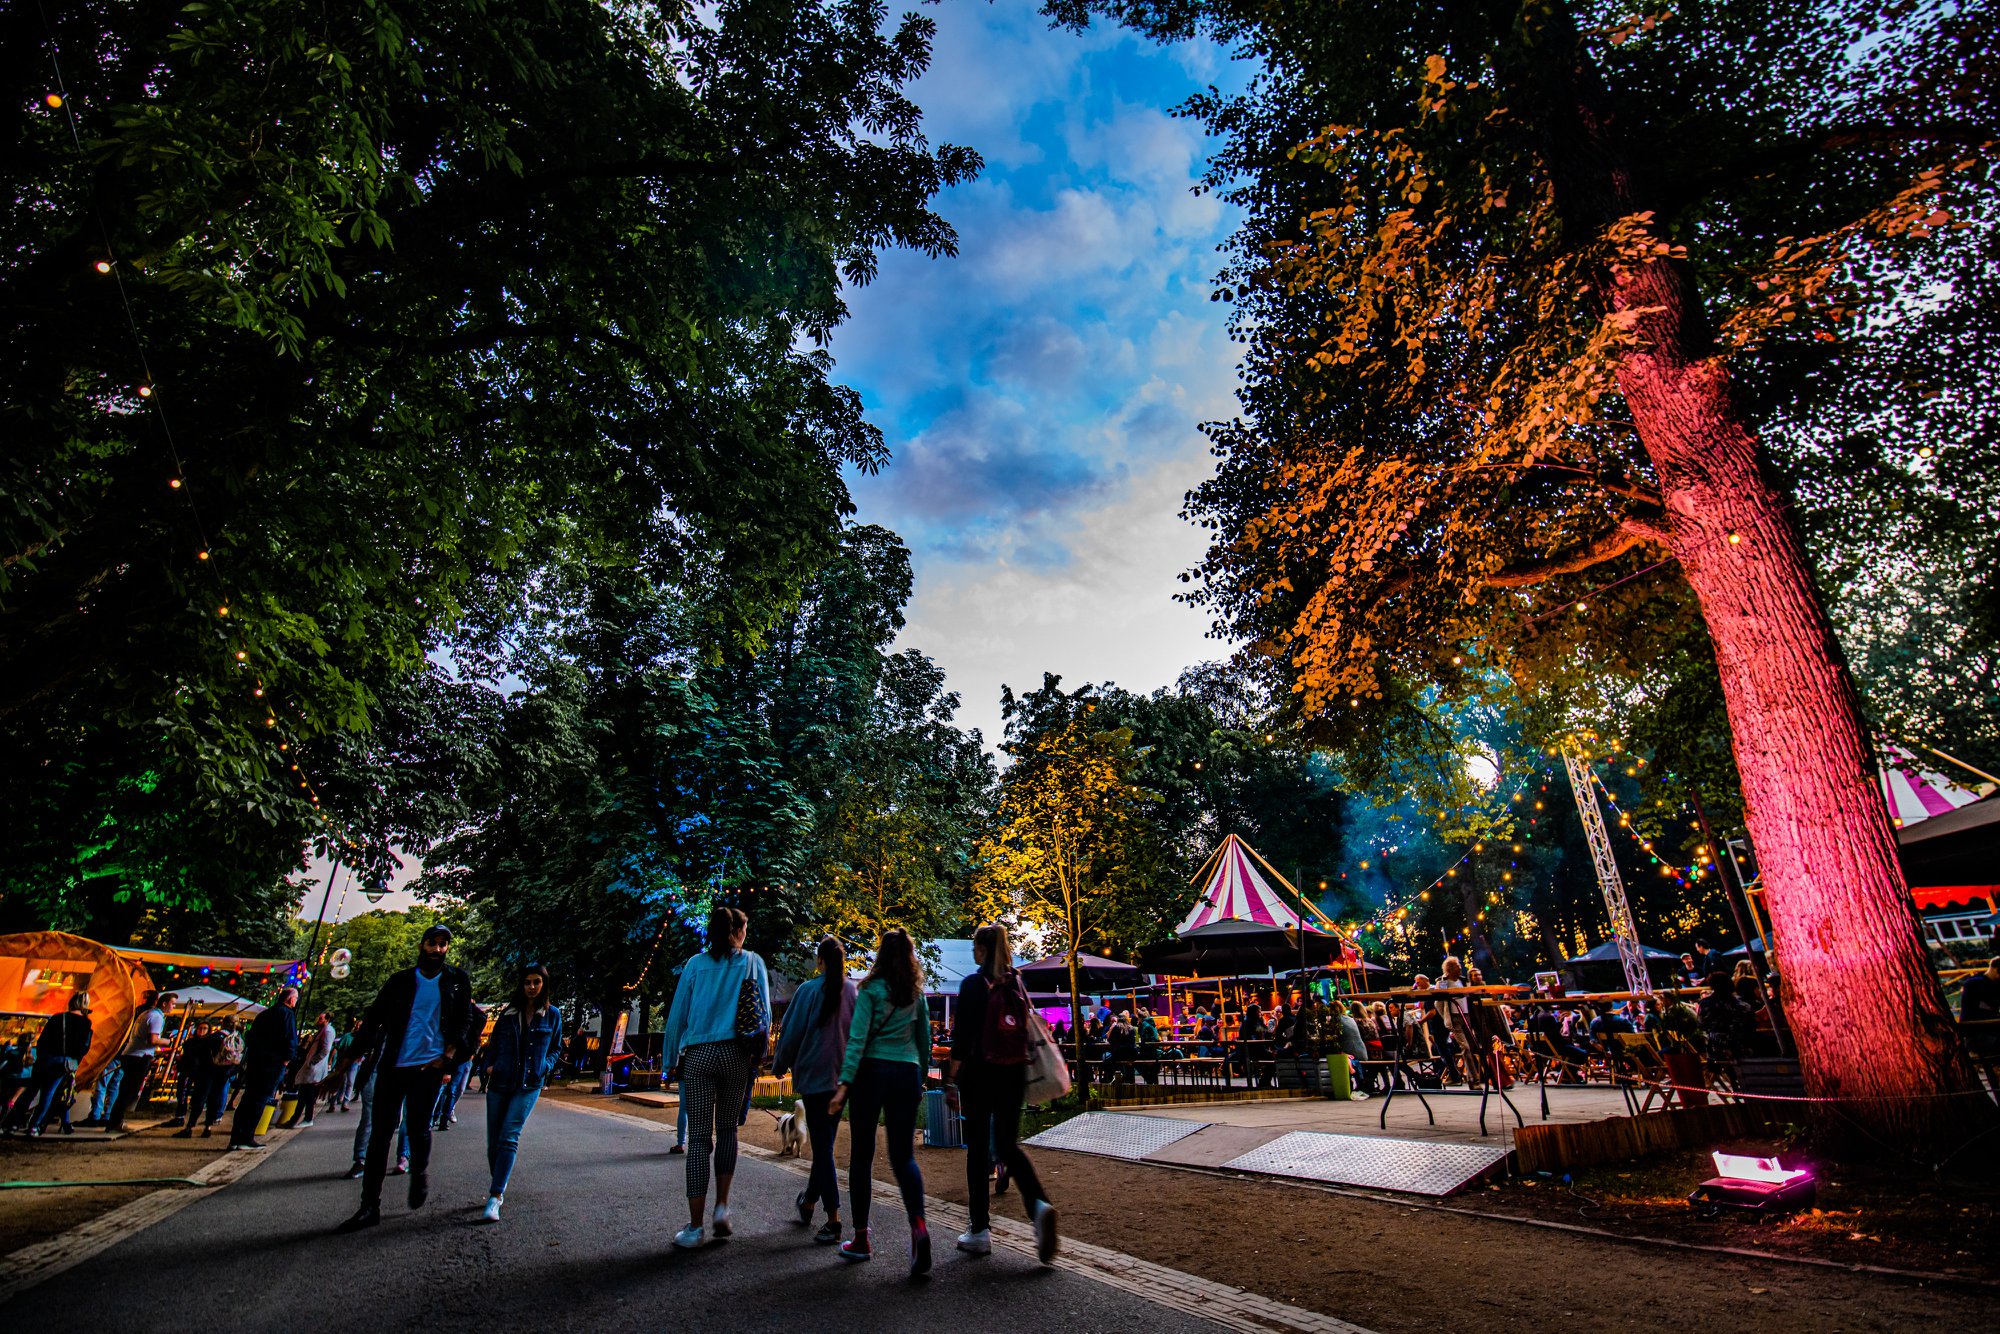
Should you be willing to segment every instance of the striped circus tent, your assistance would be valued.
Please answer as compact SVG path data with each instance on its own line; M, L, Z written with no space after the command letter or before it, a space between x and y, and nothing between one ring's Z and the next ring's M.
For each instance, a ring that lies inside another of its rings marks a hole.
M1883 738L1878 746L1878 777L1890 815L1899 827L1944 814L1977 801L1981 794L1960 785L1944 775L1925 766L1911 750Z
M1203 886L1200 898L1176 929L1177 937L1220 921L1238 921L1285 929L1300 929L1347 938L1334 922L1302 896L1281 874L1236 835L1230 833L1197 873L1193 880ZM1284 887L1282 893L1271 885L1272 878ZM1304 921L1296 905L1303 905Z

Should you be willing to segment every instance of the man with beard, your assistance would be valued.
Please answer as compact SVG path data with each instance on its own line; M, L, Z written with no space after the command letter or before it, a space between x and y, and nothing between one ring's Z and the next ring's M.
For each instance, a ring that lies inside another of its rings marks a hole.
M468 974L446 963L452 932L436 924L423 933L417 965L390 976L370 1006L352 1050L366 1052L381 1042L360 1210L339 1226L346 1233L379 1224L382 1187L392 1143L407 1114L410 1160L409 1205L419 1208L428 1197L427 1171L432 1141L432 1124L439 1091L456 1063L471 1052L476 1038Z

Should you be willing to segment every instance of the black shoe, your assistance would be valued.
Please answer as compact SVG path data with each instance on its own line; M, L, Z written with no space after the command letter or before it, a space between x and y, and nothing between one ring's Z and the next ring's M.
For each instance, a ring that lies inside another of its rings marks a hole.
M339 1224L335 1232L343 1234L351 1233L379 1225L381 1218L379 1207L364 1205L356 1214Z
M427 1172L414 1172L410 1175L409 1192L409 1204L411 1208L420 1208L428 1199L428 1185Z
M192 1138L194 1134L193 1126L188 1126L175 1132L174 1138Z
M677 1142L671 1146L668 1151L669 1155L678 1154L685 1154L685 1144Z
M802 1191L795 1197L795 1206L801 1225L810 1225L814 1214L814 1205L808 1202L806 1192Z
M128 1127L123 1123L107 1124L104 1128L105 1132L109 1134L125 1134L130 1133Z
M351 1167L345 1174L345 1179L352 1180L358 1179L364 1176L365 1172L365 1165L362 1163L355 1163Z
M922 1220L918 1220L912 1230L910 1274L913 1278L928 1275L932 1267L931 1242L926 1222Z
M1004 1195L1007 1191L1009 1183L1009 1169L1004 1162L996 1166L995 1179L993 1190L994 1195Z

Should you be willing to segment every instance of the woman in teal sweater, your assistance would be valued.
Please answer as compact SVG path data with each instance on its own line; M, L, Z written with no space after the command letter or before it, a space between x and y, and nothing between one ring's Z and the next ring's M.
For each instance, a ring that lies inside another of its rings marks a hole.
M837 1119L843 1106L852 1101L850 1179L849 1186L855 1233L839 1252L846 1261L872 1260L869 1213L878 1116L885 1125L888 1154L910 1221L912 1276L927 1273L931 1266L931 1246L924 1213L923 1180L913 1152L914 1129L931 1051L930 1023L922 985L922 974L909 934L898 928L882 933L872 970L859 988L838 1084L829 1105L829 1114Z
M729 1199L737 1152L738 1112L747 1093L751 1073L761 1061L770 1012L768 974L762 957L743 948L748 918L738 908L716 907L709 918L706 950L686 962L676 988L663 1036L665 1066L678 1072L682 1104L690 1126L685 1181L691 1222L674 1236L674 1245L688 1250L706 1242L704 1220L712 1153L717 1198L711 1220L715 1237L732 1235ZM746 992L753 997L762 1033L744 1033L741 1022Z

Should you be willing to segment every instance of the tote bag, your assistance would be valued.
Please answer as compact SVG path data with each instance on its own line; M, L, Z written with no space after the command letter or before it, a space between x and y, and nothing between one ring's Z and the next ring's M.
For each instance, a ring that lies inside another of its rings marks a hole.
M1069 1093L1072 1086L1067 1064L1046 1023L1037 1011L1029 1010L1030 1052L1024 1096L1025 1104L1031 1106L1045 1105Z

